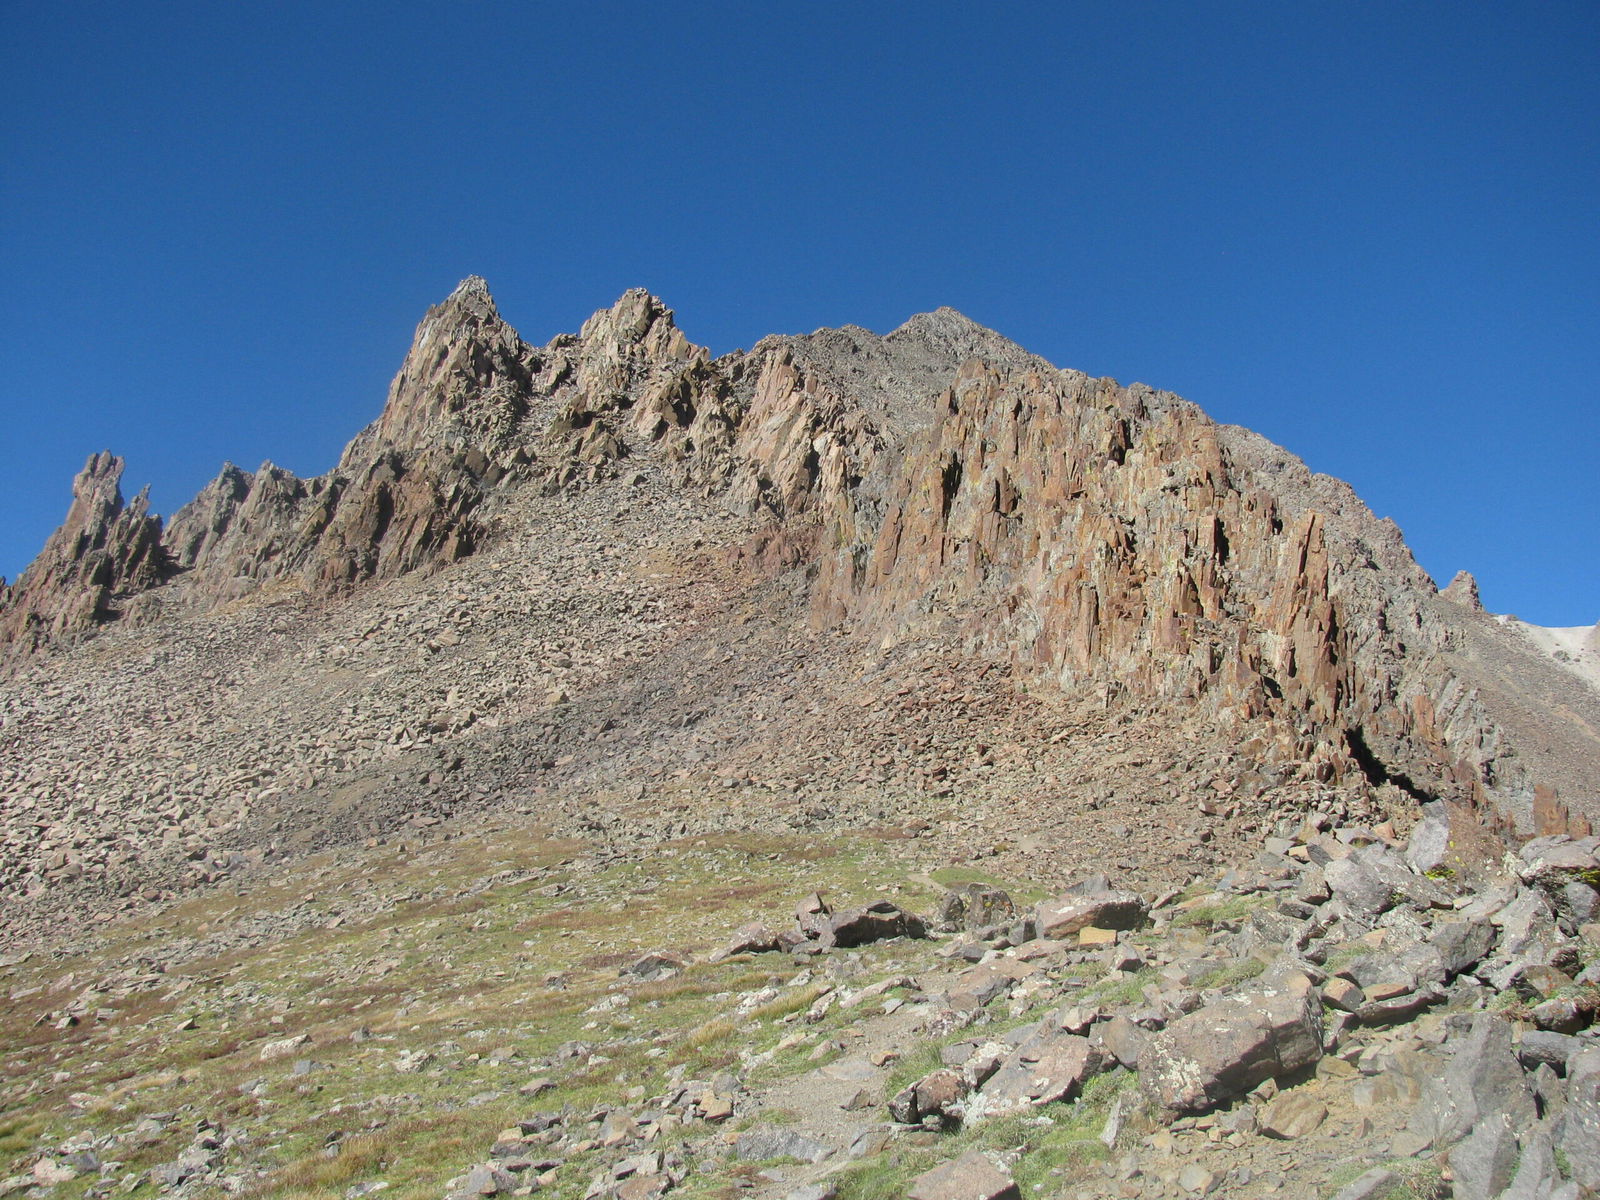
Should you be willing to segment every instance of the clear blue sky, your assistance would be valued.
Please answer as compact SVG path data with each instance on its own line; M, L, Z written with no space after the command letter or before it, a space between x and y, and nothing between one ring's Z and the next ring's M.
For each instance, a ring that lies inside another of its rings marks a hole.
M1379 514L1395 517L1430 573L1476 572L1489 608L1550 625L1590 624L1600 617L1600 10L1592 1L1518 4L946 4L295 3L30 4L0 0L0 572L14 579L66 510L71 475L104 447L128 458L127 492L149 481L159 512L180 506L227 460L318 473L377 411L421 313L470 272L486 275L506 317L533 343L570 329L632 285L661 294L689 336L720 353L774 333L854 322L884 332L915 312L949 304L1064 366L1172 389L1350 481Z

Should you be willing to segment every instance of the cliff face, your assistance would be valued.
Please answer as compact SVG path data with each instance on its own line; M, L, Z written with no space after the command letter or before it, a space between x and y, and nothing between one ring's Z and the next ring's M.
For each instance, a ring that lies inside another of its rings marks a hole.
M1058 369L948 310L916 318L884 338L855 327L773 339L719 360L687 341L660 300L636 290L544 348L528 347L499 316L482 280L471 278L423 319L379 419L353 440L332 472L305 481L268 463L251 474L230 465L163 529L140 498L124 507L116 487L121 461L98 454L77 481L69 519L0 605L0 641L14 654L78 638L118 615L153 621L166 606L199 611L280 578L329 597L365 581L446 567L494 538L505 498L526 487L552 496L625 471L629 457L665 465L677 487L761 518L763 532L739 553L766 570L804 568L814 626L847 628L879 648L926 632L959 633L974 654L1008 659L1025 677L1131 704L1201 708L1274 777L1395 784L1421 798L1490 805L1527 830L1564 826L1569 818L1547 783L1571 801L1600 793L1600 722L1590 690L1563 691L1570 720L1536 734L1539 701L1489 678L1544 669L1483 649L1485 613L1437 594L1391 522L1378 520L1350 491L1249 432L1218 425L1178 396Z

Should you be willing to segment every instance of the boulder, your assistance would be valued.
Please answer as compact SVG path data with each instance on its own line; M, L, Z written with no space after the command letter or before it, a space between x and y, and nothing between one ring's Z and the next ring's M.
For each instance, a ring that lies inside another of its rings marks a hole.
M1405 852L1406 862L1415 873L1422 875L1446 869L1450 840L1450 824L1449 815L1444 805L1437 803L1424 806L1423 818L1412 831Z
M791 1157L801 1162L818 1163L830 1155L830 1148L817 1141L791 1129L777 1128L759 1128L738 1135L733 1144L734 1154L743 1161L756 1161L784 1157Z
M1260 1131L1268 1137L1284 1140L1291 1140L1308 1135L1320 1127L1328 1115L1328 1106L1315 1096L1297 1089L1291 1089L1279 1093L1267 1104L1258 1117Z
M1101 1023L1094 1028L1094 1035L1115 1060L1130 1069L1136 1069L1149 1034L1120 1012L1108 1021Z
M1517 1140L1503 1120L1491 1118L1480 1123L1467 1138L1456 1145L1447 1156L1453 1178L1451 1195L1455 1200L1495 1200L1510 1184L1517 1166L1518 1148Z
M681 956L659 951L651 951L641 956L620 970L619 974L632 976L641 980L652 982L662 981L682 972L688 961Z
M1353 916L1370 921L1392 906L1396 898L1394 890L1374 869L1352 858L1332 860L1323 866L1324 877L1336 903Z
M741 953L762 953L779 950L780 940L777 934L760 922L750 922L738 928L731 936L728 942L712 954L712 960L717 961Z
M1101 1070L1106 1060L1100 1049L1088 1038L1050 1029L1028 1040L1006 1059L981 1088L982 1112L987 1114L1024 1106L1039 1105L1067 1099L1077 1094L1086 1080Z
M1401 1182L1400 1177L1391 1170L1381 1167L1375 1167L1365 1172L1334 1195L1333 1200L1385 1200Z
M1493 1014L1481 1013L1474 1017L1468 1034L1460 1040L1443 1074L1429 1083L1413 1127L1440 1150L1460 1140L1479 1125L1491 1121L1503 1122L1515 1133L1525 1129L1538 1117L1534 1097L1513 1049L1507 1022Z
M309 1035L301 1034L267 1042L261 1048L258 1056L260 1061L265 1062L291 1056L302 1047L310 1043Z
M1507 1186L1498 1196L1496 1200L1553 1200L1560 1185L1560 1178L1550 1140L1543 1130L1536 1130L1522 1141L1514 1175Z
M1076 886L1058 898L1041 902L1035 912L1039 936L1048 939L1062 939L1090 927L1107 931L1137 929L1145 922L1149 909L1145 901L1136 894L1111 889L1100 876Z
M1439 954L1447 977L1453 977L1476 966L1492 949L1495 937L1495 927L1486 919L1447 921L1435 924L1429 938L1430 943Z
M1008 1173L1001 1170L979 1150L970 1150L957 1159L932 1169L913 1180L908 1195L908 1200L1020 1200L1019 1189Z
M1001 889L978 883L967 883L946 892L940 907L939 928L953 932L972 932L1011 922L1016 914L1015 906L1007 893Z
M1285 1077L1316 1063L1323 1053L1323 1009L1317 992L1309 986L1297 987L1286 983L1235 993L1181 1018L1151 1037L1140 1053L1140 1083L1147 1096L1164 1109L1177 1113L1203 1111L1246 1092L1265 1080Z
M802 931L809 937L816 937L827 929L829 919L833 912L819 892L813 892L798 903L795 912L796 922Z
M957 1114L955 1108L968 1092L969 1088L961 1073L946 1067L932 1072L895 1095L890 1101L888 1107L891 1118L902 1124L919 1124L931 1117L937 1118L941 1124L954 1124Z
M1570 1059L1568 1065L1567 1107L1561 1118L1555 1140L1555 1148L1565 1155L1572 1180L1585 1189L1600 1191L1600 1047L1591 1047Z
M1594 887L1600 882L1600 838L1590 837L1575 840L1565 835L1535 838L1520 847L1518 874L1526 882L1551 893L1557 892L1567 883L1575 881Z
M1519 890L1515 898L1492 917L1493 924L1500 929L1500 952L1507 957L1522 956L1534 961L1548 961L1552 946L1562 939L1553 910L1543 893L1533 887Z
M517 1186L516 1177L496 1164L485 1164L474 1167L468 1174L455 1194L461 1197L493 1196L512 1193Z
M1583 1048L1583 1042L1578 1038L1558 1032L1534 1030L1524 1033L1517 1047L1518 1058L1528 1071L1536 1070L1540 1064L1549 1065L1559 1076L1566 1073L1570 1059Z
M819 943L828 946L847 948L900 936L919 938L926 936L926 926L919 916L905 911L887 900L880 900L864 908L848 910L833 914L829 919L826 927L818 936Z

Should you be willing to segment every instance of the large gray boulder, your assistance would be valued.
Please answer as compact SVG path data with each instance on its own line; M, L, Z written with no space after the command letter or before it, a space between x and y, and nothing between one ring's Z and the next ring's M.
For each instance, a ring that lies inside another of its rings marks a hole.
M1466 1037L1461 1038L1444 1073L1429 1084L1415 1120L1415 1129L1439 1149L1452 1145L1484 1123L1503 1123L1516 1135L1529 1127L1537 1118L1535 1098L1512 1046L1510 1029L1504 1019L1486 1012L1476 1016Z
M849 948L880 940L903 936L917 938L926 937L926 926L920 917L905 911L887 900L880 900L860 909L847 910L832 914L817 940L823 945L844 948Z
M1519 1151L1517 1140L1503 1120L1492 1118L1479 1124L1466 1139L1460 1142L1449 1152L1448 1159L1453 1178L1452 1193L1453 1200L1495 1200L1511 1183L1518 1164Z
M1447 976L1453 977L1475 966L1487 956L1493 947L1495 938L1495 927L1487 919L1442 921L1434 925L1430 939L1432 945L1439 952Z
M983 1085L980 1098L969 1104L969 1115L974 1116L1069 1099L1078 1093L1084 1083L1105 1066L1105 1055L1090 1038L1055 1029L1046 1031L1022 1044Z
M1568 1063L1567 1107L1561 1118L1555 1147L1564 1154L1573 1180L1587 1190L1600 1191L1600 1047L1593 1047L1573 1056Z
M1370 921L1391 907L1396 898L1394 890L1372 868L1353 857L1329 861L1323 867L1324 877L1335 902L1347 913L1359 919Z

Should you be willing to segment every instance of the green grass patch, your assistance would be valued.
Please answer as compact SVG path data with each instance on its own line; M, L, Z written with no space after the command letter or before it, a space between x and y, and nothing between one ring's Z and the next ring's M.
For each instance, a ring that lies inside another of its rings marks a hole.
M1374 1200L1447 1200L1451 1193L1450 1186L1443 1181L1441 1165L1428 1160L1414 1159L1394 1159L1378 1165L1398 1176L1397 1180ZM1374 1167L1371 1163L1352 1162L1341 1166L1332 1173L1324 1187L1324 1194L1330 1200L1353 1181Z
M1223 923L1239 921L1268 902L1262 895L1240 895L1180 910L1172 919L1172 925L1176 928L1193 928L1211 929Z
M1214 990L1231 988L1259 977L1265 970L1268 964L1260 958L1250 957L1236 962L1216 967L1206 972L1193 983L1197 990Z

